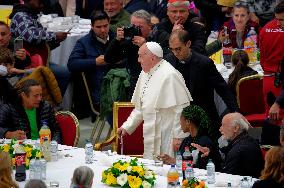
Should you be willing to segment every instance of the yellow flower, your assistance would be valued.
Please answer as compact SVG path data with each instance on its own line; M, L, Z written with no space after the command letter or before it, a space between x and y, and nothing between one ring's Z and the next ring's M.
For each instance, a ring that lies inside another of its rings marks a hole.
M127 163L126 163L122 165L120 163L116 163L113 167L117 169L122 172L126 170L128 169L126 168L130 165Z
M109 185L116 185L117 184L117 180L116 179L110 171L107 175L106 180L106 184Z
M41 158L42 156L42 155L41 151L37 151L36 154L36 158Z
M128 176L128 181L130 188L139 188L141 186L142 182L141 178L134 176Z
M24 149L26 153L26 155L29 159L32 155L32 148L27 146L25 146Z
M26 167L28 167L30 163L30 159L26 157Z
M107 177L106 173L105 172L104 170L102 173L102 178L104 181Z
M3 151L5 152L9 152L10 148L11 147L7 144L3 146Z
M139 175L140 176L144 176L144 169L140 166L133 166L132 169L133 172L137 172Z

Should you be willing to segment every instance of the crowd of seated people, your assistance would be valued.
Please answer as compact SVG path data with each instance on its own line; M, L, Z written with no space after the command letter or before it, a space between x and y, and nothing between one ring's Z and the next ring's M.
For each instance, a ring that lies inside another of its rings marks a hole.
M31 87L36 87L37 97L31 106L26 106L26 101L31 100L33 89L21 90L16 93L7 75L29 73L33 58L28 49L31 45L39 49L41 44L48 43L52 49L57 47L67 38L68 32L47 32L36 19L37 13L49 6L49 13L69 16L81 12L79 16L91 19L91 30L87 35L78 40L69 57L68 68L55 66L58 62L48 63L60 86L63 95L69 82L69 73L88 72L88 77L94 92L93 95L95 103L99 106L100 85L103 78L112 66L126 67L130 75L131 91L133 91L140 73L141 69L138 59L138 50L146 41L154 41L160 43L164 51L164 56L176 69L180 71L193 98L194 105L188 107L183 111L180 122L184 132L189 132L190 136L184 139L179 149L182 153L185 145L195 147L200 153L196 167L204 168L208 158L213 156L217 168L221 171L227 173L260 177L261 181L278 184L284 183L276 179L279 177L270 175L273 155L278 156L284 151L278 148L272 150L266 158L264 169L259 144L247 134L249 124L241 114L237 113L238 109L236 102L236 84L242 77L258 73L248 66L248 54L243 50L245 39L252 26L259 35L258 44L260 51L260 62L262 66L270 81L264 83L266 90L271 87L271 93L277 90L271 98L265 96L270 102L266 107L273 105L270 113L271 117L279 112L280 104L276 110L274 101L282 87L275 86L275 73L280 73L282 68L280 62L283 58L283 17L284 9L283 1L276 6L275 13L275 19L264 26L265 30L261 30L255 15L244 1L237 1L234 5L223 6L221 1L216 1L213 6L209 6L208 1L194 1L201 14L195 14L188 8L190 1L182 0L173 0L154 2L154 0L140 1L139 9L135 8L137 1L133 0L124 1L120 0L82 1L76 0L76 6L69 14L65 8L61 14L47 4L39 0L26 0L21 4L15 5L12 13L10 29L4 22L0 22L0 104L0 138L38 138L37 132L41 126L40 122L28 123L30 116L37 116L38 110L43 110L52 117L54 116L53 108L41 98L41 89L36 81ZM228 84L220 75L211 60L207 56L212 51L206 46L208 31L220 30L219 38L213 51L222 49L226 34L231 43L223 46L241 49L232 54L234 70L229 77ZM228 107L229 115L221 116L217 113L214 101L214 89L223 98ZM124 37L124 30L131 24L140 28L140 34L128 40ZM14 39L18 37L24 39L24 48L18 50L12 55ZM228 143L226 147L218 148L214 145L221 134ZM60 143L60 133L56 123L51 121L53 135ZM175 159L165 155L159 156L166 163L174 163ZM215 153L219 148L225 158L221 161ZM20 127L15 123L17 119L23 119L26 123ZM280 142L283 143L283 127L280 132ZM208 10L217 10L216 15L209 14ZM82 184L73 178L71 184ZM160 21L152 21L153 16L157 17ZM228 35L223 31L225 26L228 30ZM203 19L207 20L204 24L199 21ZM273 28L273 37L271 32L267 31ZM27 112L30 107L34 112ZM57 1L63 6L63 1ZM133 94L129 93L129 100ZM212 136L210 129L214 129ZM48 115L40 117L44 119ZM279 115L274 119L280 119ZM15 124L7 124L8 121ZM11 59L6 62L5 58ZM208 117L208 121L204 122Z

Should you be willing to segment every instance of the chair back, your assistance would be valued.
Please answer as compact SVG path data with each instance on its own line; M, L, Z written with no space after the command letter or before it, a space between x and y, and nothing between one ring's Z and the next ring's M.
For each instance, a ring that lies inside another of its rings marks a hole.
M62 144L70 146L77 146L79 140L80 134L79 122L77 118L72 112L66 111L59 111L54 115L56 115L56 119L58 123L62 133Z
M263 79L261 75L251 75L253 76L249 76L241 78L238 82L236 87L237 95L237 100L240 110L240 112L244 114L245 115L256 114L260 114L265 113L265 106L263 94Z
M143 128L142 124L138 126L138 127L134 132L133 134L129 135L125 135L123 138L123 154L126 155L138 156L142 156L144 151L143 132ZM118 128L122 126L129 116L134 108L133 104L129 102L115 102L113 106L113 129L114 133L116 133ZM113 150L118 152L120 155L121 148L121 144L120 140L117 136L113 145Z

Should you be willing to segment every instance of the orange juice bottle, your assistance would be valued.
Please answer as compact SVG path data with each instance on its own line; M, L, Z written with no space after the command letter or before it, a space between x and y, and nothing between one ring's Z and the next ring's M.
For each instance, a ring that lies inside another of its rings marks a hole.
M167 174L168 186L168 187L172 185L177 185L177 182L179 182L179 175L178 171L175 166L176 165L172 164L170 169L169 170Z
M47 139L50 144L51 140L51 132L46 122L44 120L42 123L42 126L39 132L40 140L40 142L41 145L45 142L43 141Z

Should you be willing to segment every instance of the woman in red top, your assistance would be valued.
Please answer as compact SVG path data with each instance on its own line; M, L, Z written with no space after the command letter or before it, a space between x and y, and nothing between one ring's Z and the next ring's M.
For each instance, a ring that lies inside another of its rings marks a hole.
M227 47L237 48L241 49L244 48L244 42L246 38L249 31L253 26L258 35L259 26L258 24L250 20L249 13L250 13L248 8L246 4L241 2L237 2L233 8L232 17L229 21L225 22L222 29L226 28L227 26L230 42L231 43L224 45Z

